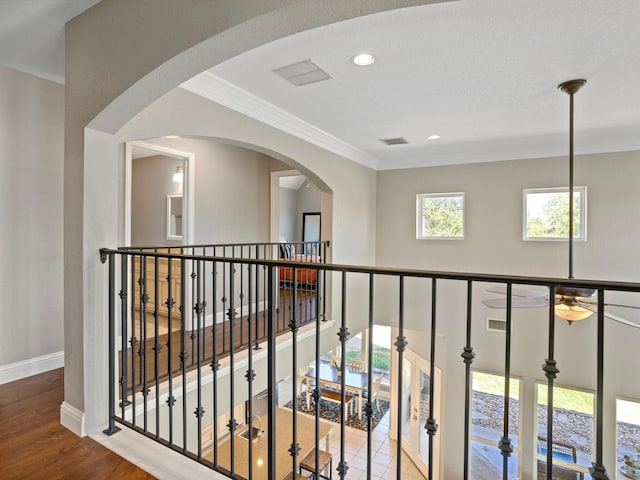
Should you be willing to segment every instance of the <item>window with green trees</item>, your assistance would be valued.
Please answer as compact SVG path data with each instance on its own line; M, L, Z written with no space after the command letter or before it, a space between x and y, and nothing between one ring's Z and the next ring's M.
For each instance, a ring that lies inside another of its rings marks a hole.
M417 239L464 239L464 193L442 193L438 194L417 194Z
M569 188L548 188L546 189L524 189L523 202L524 218L523 239L528 240L568 240L569 232ZM574 207L573 211L574 223L573 240L586 241L586 187L574 187Z

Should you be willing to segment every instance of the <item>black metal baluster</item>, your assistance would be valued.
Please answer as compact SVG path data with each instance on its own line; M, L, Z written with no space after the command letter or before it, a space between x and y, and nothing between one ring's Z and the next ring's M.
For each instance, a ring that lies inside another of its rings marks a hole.
M108 379L109 383L108 388L108 428L102 432L110 436L120 430L115 424L115 398L116 392L115 383L116 379L115 370L115 340L116 336L115 331L115 255L111 252L108 256L108 366ZM101 256L102 263L105 263L104 256Z
M604 290L599 287L597 299L597 374L596 397L596 431L595 460L589 470L590 474L594 480L610 480L603 462L603 430L604 420L603 416L604 408Z
M252 324L251 320L252 308L252 292L251 288L252 276L251 264L249 264L247 273L249 286L248 291L248 344L249 348L247 349L248 357L248 365L245 377L248 384L248 408L249 412L248 417L250 419L249 432L248 466L248 478L253 478L253 422L254 418L253 403L253 385L256 375L253 366L253 352L251 348L252 336ZM259 423L263 423L261 419Z
M144 306L144 315L140 325L140 348L139 352L141 365L141 370L142 388L141 392L143 397L143 429L145 433L148 431L148 405L147 403L149 390L148 385L147 356L147 305L149 297L148 291L147 256L144 256L143 265L144 263L144 275L143 294L145 299ZM154 280L157 275L157 270L154 273Z
M127 355L128 323L127 312L129 311L128 306L128 267L129 258L126 254L121 254L121 342L121 351L120 355L121 363L120 367L121 371L120 385L121 387L120 392L121 420L124 421L125 417L125 409L128 404L128 353ZM135 301L131 303L133 308Z
M341 313L341 326L337 335L340 341L341 347L341 362L340 369L343 373L341 379L341 386L340 390L341 398L341 405L345 405L345 400L346 390L345 386L346 348L346 342L349 336L349 331L347 327L346 316L346 271L342 271L342 277L341 294L342 298ZM345 477L349 468L346 459L345 441L346 427L345 408L341 408L340 419L340 461L337 468L338 475L343 480ZM318 472L318 467L316 464L316 472Z
M207 276L206 271L206 267L207 263L205 262L201 273L199 276L201 284L201 294L200 305L202 320L200 327L202 329L200 333L201 345L201 361L206 361L207 358L206 353L206 308L208 304L207 299L207 295L206 280ZM202 250L202 256L205 257L206 255L206 250L204 247Z
M196 361L195 357L196 353L196 348L195 344L196 338L196 328L195 323L197 319L197 314L195 315L192 313L196 312L199 307L196 299L196 303L193 306L190 317L191 322L191 330L189 336L191 343L191 356L190 365L193 366ZM197 278L196 268L195 266L196 262L193 258L191 261L191 271L190 275L191 281L191 292L192 298L197 287L196 283L198 279ZM191 248L191 255L195 255L195 248Z
M320 452L320 413L319 402L321 397L320 386L320 360L321 350L320 339L321 337L320 322L316 322L315 327L315 366L314 371L315 375L314 384L314 389L311 395L314 401L315 432L315 451ZM319 464L318 455L316 454L314 466L317 473L319 470ZM316 313L319 314L319 305L316 301ZM310 381L307 381L307 390L311 387ZM310 395L308 391L306 395Z
M289 322L289 326L292 336L292 364L293 382L292 421L292 441L288 451L292 460L292 471L294 474L298 471L297 466L297 457L300 450L299 444L297 442L297 387L295 384L297 377L297 334L298 328L296 320L295 300L296 290L295 286L297 282L297 275L298 271L295 267L293 270L294 284L294 298L292 315Z
M222 300L222 313L223 317L222 322L222 351L225 352L227 351L227 337L226 333L227 327L227 322L224 318L225 315L227 302L226 291L226 263L222 263L222 281L223 279L222 292L223 296L221 300ZM223 251L223 257L225 252Z
M155 277L154 290L154 344L153 348L154 354L154 372L155 394L155 438L160 439L160 421L159 388L159 356L162 346L158 343L159 331L159 307L160 303L159 292L159 259L156 255L154 258Z
M374 276L370 272L369 277L369 281L368 328L367 365L368 377L367 381L368 385L368 393L366 406L364 407L367 418L367 453L366 464L367 480L371 480L371 463L372 459L371 456L373 445L372 441L373 425L373 348L374 314Z
M169 446L173 446L174 442L173 417L173 410L176 400L173 391L173 347L173 330L172 326L173 314L173 310L175 303L172 281L173 269L173 258L168 258L168 276L169 280L167 293L168 297L166 302L168 319L167 353L168 383L168 394L166 402L168 407L169 425ZM181 283L184 281L181 277Z
M213 300L212 311L213 320L212 331L212 343L213 359L211 365L213 376L212 386L213 402L213 462L214 466L218 466L218 395L217 387L218 377L218 371L220 367L220 363L218 360L217 335L217 263L214 259L212 266L212 296ZM215 257L215 248L214 255Z
M136 373L137 365L136 360L137 354L135 350L137 345L135 318L135 308L132 304L132 316L131 335L129 342L131 357L130 361L131 365L131 402L132 422L135 427L136 409L135 393L136 391ZM142 301L142 278L135 279L135 257L133 257L132 276L133 285L138 285L138 292L137 292L139 304L138 321L142 321L142 312L144 308L144 305ZM139 270L141 265L141 257L138 256Z
M503 436L499 442L499 448L503 457L503 473L502 471L503 480L508 480L508 464L510 456L513 450L509 436L509 417L510 407L509 403L510 385L510 357L511 343L512 291L512 284L508 282L506 294L506 330L505 349L504 402L503 427Z
M465 364L465 417L464 452L464 480L469 480L470 441L471 389L472 376L471 373L471 365L475 356L471 343L471 329L472 311L471 307L472 297L472 283L469 279L467 282L467 303L466 334L466 344L461 355Z
M235 363L234 358L235 346L234 342L235 294L234 282L235 276L235 263L229 264L229 308L227 313L229 324L229 337L230 341L229 358L229 382L230 386L229 391L230 419L227 425L230 435L230 470L232 475L235 474L235 437L234 433L238 425L235 419L235 371L234 367Z
M553 414L554 380L559 372L554 356L555 332L555 303L550 300L548 311L549 320L548 357L544 365L542 366L547 378L547 448L546 471L546 478L553 479ZM555 286L550 286L549 299L555 299Z
M182 380L182 427L183 452L187 453L187 418L186 414L187 408L187 398L186 365L187 361L186 340L186 315L188 300L186 297L186 260L181 257L180 262L181 273L180 276L182 280L181 285L180 327L180 364Z
M396 478L401 480L402 476L401 472L402 462L402 416L403 384L402 380L403 376L403 353L408 343L404 334L404 275L399 276L399 332L395 344L398 355L398 395L397 399L398 403L397 423L396 427L397 431L396 460Z
M198 460L202 460L202 418L205 412L202 406L202 389L201 366L201 332L204 332L204 322L202 302L202 260L197 260L196 265L197 278L196 285L196 324L197 366L197 409L193 412L197 420L197 452Z
M277 375L276 368L276 331L275 324L276 317L275 313L276 299L276 267L272 266L268 268L268 319L267 323L268 333L267 345L268 379L268 423L269 425L267 438L268 442L268 457L269 459L267 472L269 480L276 480L276 461L275 463L277 445L276 432L277 427L276 422L276 409L277 405L276 390Z
M430 372L429 411L429 417L426 421L424 428L429 436L428 459L428 478L433 478L433 448L434 438L437 432L438 425L434 416L435 376L435 357L436 339L437 335L436 331L437 281L435 277L432 280L431 324L430 367Z
M256 305L255 312L255 343L254 350L258 350L261 348L259 344L259 340L260 336L259 331L259 309L258 307L259 303L260 281L260 272L259 265L256 265L255 272L255 301ZM257 259L259 259L258 248L256 244L256 253ZM263 311L266 303L266 298L263 297Z
M241 263L239 264L240 276L240 286L239 303L240 301L239 310L239 319L240 327L239 331L240 337L240 341L239 343L240 347L244 346L243 337L243 310L244 288L244 273L243 264ZM244 258L242 245L240 248L240 257L241 261Z

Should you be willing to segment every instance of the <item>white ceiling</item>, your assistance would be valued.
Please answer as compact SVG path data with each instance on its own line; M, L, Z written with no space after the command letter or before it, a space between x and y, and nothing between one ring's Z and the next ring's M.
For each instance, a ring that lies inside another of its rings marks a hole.
M576 96L576 154L640 149L640 0L465 0L399 10L360 18L301 33L261 47L219 65L184 85L189 89L275 125L354 160L379 169L565 155L568 150L568 97L556 89L558 83L575 78L587 78L588 84ZM297 88L274 73L274 69L310 58L333 78ZM349 59L360 51L375 54L376 62L368 67L355 67ZM405 137L410 144L388 147L378 140L393 137ZM432 133L442 136L439 140L427 140Z
M60 83L64 83L64 27L66 22L96 4L100 0L0 0L0 65L22 71Z
M565 155L568 149L568 98L555 88L562 80L584 77L589 83L576 96L576 154L640 149L640 0L462 0L371 15L305 32L263 46L217 66L183 86L375 169L381 169ZM64 22L98 2L94 0L0 0L0 64L60 82L64 81ZM272 70L310 58L333 78L326 81L295 88ZM355 67L349 59L363 50L374 54L377 60L371 67ZM410 144L388 147L378 139L404 136ZM432 133L441 135L440 140L427 140Z

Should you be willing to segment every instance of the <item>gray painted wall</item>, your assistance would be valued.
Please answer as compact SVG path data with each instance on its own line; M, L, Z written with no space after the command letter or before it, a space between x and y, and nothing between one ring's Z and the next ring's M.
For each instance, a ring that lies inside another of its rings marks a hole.
M270 196L270 171L290 169L287 165L267 155L246 148L225 143L211 139L181 138L173 139L159 138L147 142L195 154L195 244L231 243L244 242L267 242L269 238Z
M308 182L308 188L306 182L297 190L297 204L296 227L296 235L298 241L302 241L303 219L303 213L308 212L320 212L321 205L320 196L320 191L312 182Z
M296 207L297 191L292 189L280 187L279 190L279 237L289 242L293 242L297 240L296 233L296 217L297 209Z
M568 246L566 242L526 242L522 240L522 190L526 188L567 186L566 157L378 172L377 225L377 259L379 265L450 271L502 273L566 278L568 271ZM640 202L637 180L640 176L640 152L629 152L576 157L575 183L588 186L588 242L575 243L575 278L633 281L640 280L640 253L636 245L640 234L640 220L635 210ZM443 452L458 450L463 437L464 367L460 354L464 345L466 286L459 282L438 282L438 330L437 365L443 369L443 415L441 419ZM545 380L541 366L547 356L547 314L545 309L516 309L513 316L512 349L513 356L512 375L521 377L523 397L522 412L523 478L533 478L534 400L535 382ZM605 333L605 462L615 458L615 396L640 399L639 382L629 382L629 365L637 365L637 345L640 340L640 331L608 320ZM559 320L556 325L556 359L560 368L557 384L595 391L595 317L572 324ZM465 241L415 240L416 193L466 192ZM486 316L505 319L505 311L485 308L479 300L499 296L485 292L489 285L478 285L474 290L472 341L475 354L474 368L499 373L504 371L504 334L486 331ZM425 318L430 319L429 284L407 281L405 308L409 347L428 358L429 336ZM377 310L381 323L397 322L398 304L394 282L376 282L377 291L387 295L378 299ZM445 478L461 477L461 466L455 456L445 455ZM640 323L638 311L622 310L614 312ZM639 299L624 296L621 303L640 305Z
M321 208L321 192L311 181L306 181L296 190L281 187L279 191L280 227L280 237L285 239L289 242L302 242L303 217L303 213L308 212L320 212Z
M167 240L167 214L166 210L167 194L182 193L182 183L173 183L173 175L176 170L176 166L183 163L178 159L162 155L152 156L132 160L131 218L131 246L177 245L183 242L175 240Z
M63 236L62 232L63 210L63 165L64 87L59 84L0 66L0 215L2 230L0 257L0 366L31 359L63 350Z

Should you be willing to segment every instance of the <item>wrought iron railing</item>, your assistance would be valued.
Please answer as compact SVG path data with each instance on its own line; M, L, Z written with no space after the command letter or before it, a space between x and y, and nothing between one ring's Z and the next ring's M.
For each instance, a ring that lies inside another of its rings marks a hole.
M352 333L354 312L349 303L357 303L357 316L367 319L357 325L372 330L376 321L376 303L380 297L395 297L398 305L395 340L397 375L402 379L403 357L407 345L405 318L406 280L423 282L429 298L424 300L424 330L430 333L430 373L428 417L423 427L429 437L428 458L428 478L433 478L434 442L438 434L438 420L434 415L435 378L438 287L442 281L460 282L466 286L466 342L461 347L465 373L464 438L459 439L463 447L464 479L470 479L471 368L475 355L471 337L473 290L475 284L506 284L506 329L504 359L505 392L502 419L504 433L498 445L503 458L502 478L506 480L513 445L509 433L509 381L511 374L512 287L518 285L546 287L553 299L557 287L589 288L597 291L597 379L594 462L590 472L594 479L608 478L603 462L604 315L605 291L640 292L640 284L360 267L310 262L293 263L279 254L280 245L260 244L250 251L236 245L141 249L101 249L101 257L109 266L109 365L110 379L108 435L117 432L116 421L232 478L284 478L283 472L298 472L302 457L311 447L321 451L321 423L319 405L322 394L320 371L317 367L311 393L314 403L314 441L302 450L297 401L291 402L291 423L284 435L277 425L278 398L276 385L286 375L296 376L304 362L319 365L329 338L336 334L343 353ZM548 357L542 367L548 383L548 412L552 411L554 381L556 377L554 301L548 307ZM373 399L370 394L362 406L367 430L366 478L371 478L373 449ZM254 426L256 394L263 389L267 397L264 429L248 428L244 438L237 432L239 422ZM340 446L335 471L341 479L349 477L345 446L347 410L340 409ZM546 478L552 478L553 415L548 413ZM403 431L403 384L398 382L396 402L396 435ZM366 388L371 392L374 380L371 336L366 363ZM402 479L403 461L401 441L395 443L396 478ZM339 382L340 400L345 403L347 392L344 374ZM325 259L327 244L318 244L316 254ZM167 317L167 335L161 332L162 312ZM277 460L283 449L286 444L288 461ZM325 312L326 297L330 297L334 309ZM345 372L347 358L342 354L340 369ZM266 458L257 456L258 448L265 448ZM244 405L244 413L237 413L237 405ZM148 303L153 296L153 309L149 312ZM316 472L322 467L315 456ZM179 282L171 282L176 271ZM160 285L165 274L166 288ZM380 278L384 288L375 285ZM240 452L249 460L240 460Z

